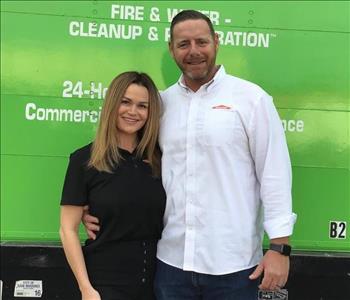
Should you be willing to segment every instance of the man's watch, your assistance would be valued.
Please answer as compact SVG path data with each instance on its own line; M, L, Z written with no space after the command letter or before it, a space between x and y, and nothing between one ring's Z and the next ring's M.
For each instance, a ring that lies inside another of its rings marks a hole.
M280 253L281 254L285 256L290 256L291 252L291 246L287 244L272 244L274 243L270 244L269 249Z

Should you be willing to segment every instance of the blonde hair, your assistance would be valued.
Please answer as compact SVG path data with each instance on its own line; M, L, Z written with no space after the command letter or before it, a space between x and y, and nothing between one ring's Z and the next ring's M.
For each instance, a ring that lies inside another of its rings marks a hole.
M160 95L153 81L147 74L133 71L122 73L113 79L108 89L103 106L95 139L92 146L91 157L87 166L96 168L97 170L111 173L114 166L119 164L122 157L118 150L119 140L118 142L117 114L121 101L124 96L127 89L131 84L136 84L144 87L148 90L149 96L148 117L144 126L138 133L139 142L136 148L136 156L147 161L151 167L154 175L159 176L160 172L160 152L157 141L158 139L160 111Z

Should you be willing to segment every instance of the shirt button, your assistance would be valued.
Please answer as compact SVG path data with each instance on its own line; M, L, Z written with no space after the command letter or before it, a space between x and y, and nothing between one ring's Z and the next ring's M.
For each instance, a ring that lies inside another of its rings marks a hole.
M142 245L145 246L146 246L146 242L142 242Z
M144 268L143 270L144 274L146 272L146 268Z
M143 283L147 282L146 281L145 277L144 279L143 277L141 281L143 282L141 283Z
M147 253L146 249L144 252L145 256Z
M143 262L144 262L145 265L147 262L146 258Z

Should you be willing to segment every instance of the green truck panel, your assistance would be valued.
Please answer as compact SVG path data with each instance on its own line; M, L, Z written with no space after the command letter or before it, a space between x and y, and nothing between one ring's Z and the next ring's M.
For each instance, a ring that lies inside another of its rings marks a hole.
M149 73L161 91L175 82L181 74L166 49L170 18L179 9L200 9L212 18L221 43L218 56L218 63L224 64L227 72L258 84L273 96L286 132L293 168L293 205L298 217L292 241L295 250L350 252L350 135L350 98L349 91L350 49L349 2L317 1L308 2L278 1L121 1L1 1L1 241L45 242L58 241L59 211L60 196L69 153L93 139L103 98L109 83L117 74L127 70L137 70Z

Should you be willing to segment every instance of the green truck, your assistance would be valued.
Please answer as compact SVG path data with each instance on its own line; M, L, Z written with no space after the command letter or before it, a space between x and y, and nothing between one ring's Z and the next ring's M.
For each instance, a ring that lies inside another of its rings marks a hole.
M349 132L350 124L350 51L349 1L100 1L1 1L1 271L2 299L16 299L22 297L49 299L80 299L74 280L66 263L59 240L59 201L69 153L93 139L107 86L115 75L128 70L144 71L151 75L161 91L179 79L179 71L168 53L169 25L173 16L182 9L197 9L211 18L220 39L218 62L224 64L227 72L258 84L274 97L287 137L293 168L293 210L299 215L291 242L293 246L290 278L287 286L290 300L341 300L350 299L350 140Z

